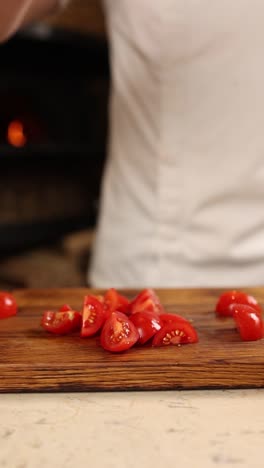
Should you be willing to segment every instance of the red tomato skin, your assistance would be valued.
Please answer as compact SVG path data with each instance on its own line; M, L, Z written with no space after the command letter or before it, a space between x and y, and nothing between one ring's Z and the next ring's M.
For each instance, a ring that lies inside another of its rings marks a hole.
M90 295L84 297L84 303L82 315L82 320L81 337L87 337L95 335L101 328L105 320L105 314L102 303L97 297Z
M59 309L60 312L64 312L73 310L69 304L63 304Z
M72 311L67 311L63 312L59 311L47 311L43 313L41 324L44 329L49 332L55 334L59 335L63 335L68 334L79 329L81 325L81 314L78 312L70 310Z
M145 344L148 341L161 329L162 323L159 315L152 312L138 312L131 315L130 318L131 322L135 325L137 329L139 334L139 338L138 342L141 344Z
M242 340L245 341L254 341L259 340L263 338L263 323L262 318L259 312L252 307L248 305L240 304L232 304L232 313L238 330Z
M116 312L117 311L126 314L128 313L129 305L130 304L128 299L124 296L118 293L116 289L112 288L108 289L104 297L104 306L107 318L108 317L110 316L112 312Z
M221 294L216 305L216 310L215 308L216 313L220 316L232 316L232 307L230 310L230 305L236 303L248 305L252 307L256 310L260 312L262 311L261 307L258 303L256 299L252 296L240 291L233 290L231 291L227 291Z
M129 319L126 315L120 312L113 312L110 317L106 320L101 333L100 340L101 346L106 350L112 352L121 352L131 348L139 339L139 334L137 329L133 323Z
M186 323L190 323L190 321L189 321L183 317L179 315L175 314L166 313L164 314L160 314L160 318L162 322L163 325L174 322L178 322L181 321Z
M185 322L181 321L168 323L163 326L156 334L153 339L152 346L157 347L172 345L177 345L194 343L198 342L198 336L196 331L189 322Z
M17 314L17 305L16 300L12 294L2 291L4 292L0 292L0 319L4 319L13 316Z
M147 312L145 311L153 312L157 314L165 313L165 311L157 295L153 289L145 289L139 293L131 302L129 308L130 315L139 312Z

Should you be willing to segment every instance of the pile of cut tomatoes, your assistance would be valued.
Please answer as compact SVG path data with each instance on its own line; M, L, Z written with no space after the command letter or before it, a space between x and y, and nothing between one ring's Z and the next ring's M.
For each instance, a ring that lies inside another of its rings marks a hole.
M58 335L64 335L79 331L81 336L85 338L100 335L100 343L105 350L113 352L122 352L136 345L143 345L150 342L155 347L196 343L198 339L197 332L191 322L179 315L167 313L164 309L154 290L146 289L141 292L130 302L125 296L118 293L116 289L111 288L103 295L88 295L84 297L83 307L81 312L72 309L70 305L65 304L57 311L45 311L42 317L41 326L49 332ZM254 297L241 291L232 290L225 292L219 296L215 309L217 317L231 318L240 336L243 341L255 341L264 338L264 327L261 306ZM6 318L16 315L18 307L13 295L6 292L0 292L0 319Z
M64 305L58 312L50 311L45 312L42 318L42 327L49 332L57 334L66 334L80 329L81 337L90 337L100 333L100 344L106 351L119 352L127 350L136 344L141 345L151 341L154 347L194 343L198 341L197 332L189 321L178 315L166 313L156 293L151 289L145 289L131 301L112 288L108 290L104 296L85 295L82 313L75 311L68 305Z

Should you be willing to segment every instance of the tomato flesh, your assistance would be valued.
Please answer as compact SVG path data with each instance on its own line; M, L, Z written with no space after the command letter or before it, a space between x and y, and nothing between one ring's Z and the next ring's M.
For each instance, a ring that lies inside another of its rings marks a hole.
M162 323L161 319L159 315L152 312L146 312L137 312L130 316L130 319L136 327L138 331L139 335L139 340L138 340L140 344L144 344L148 341L161 329Z
M101 328L105 320L105 315L102 302L96 297L91 295L87 295L89 296L85 296L82 316L82 320L81 337L87 337L95 335Z
M130 304L130 305L129 309L131 314L134 314L138 312L147 312L145 311L152 312L158 314L165 313L165 311L159 299L154 290L150 289L145 289L135 297L135 298Z
M15 299L13 295L7 292L0 292L0 319L4 319L13 316L17 314L17 304Z
M252 307L257 311L261 312L261 308L256 299L252 296L240 291L232 290L233 291L228 291L224 293L220 296L216 305L216 313L221 316L232 316L232 308L230 308L230 305L235 303L240 304L248 305Z
M198 342L198 336L196 331L190 323L179 320L178 322L176 321L169 323L165 324L156 334L153 339L152 345L155 347L157 346L162 347L160 346L178 345Z
M60 335L64 335L70 333L79 329L81 325L81 314L78 312L72 310L68 311L48 311L44 312L41 323L42 327L49 332Z
M242 304L232 304L232 313L238 330L242 340L245 341L253 341L260 340L263 336L263 322L260 313L250 306Z
M130 321L126 315L120 312L113 312L110 317L106 321L101 332L100 341L102 346L105 350L113 352L119 352L124 351L130 348L137 342L139 338L139 334L137 329L134 324Z

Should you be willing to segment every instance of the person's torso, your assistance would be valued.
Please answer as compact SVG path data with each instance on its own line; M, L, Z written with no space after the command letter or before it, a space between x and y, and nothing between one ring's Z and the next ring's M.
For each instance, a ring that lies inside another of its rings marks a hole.
M112 84L110 153L104 181L101 216L91 275L92 282L99 285L134 286L148 285L157 286L252 284L261 283L264 272L264 110L264 1L258 0L106 0L112 59Z

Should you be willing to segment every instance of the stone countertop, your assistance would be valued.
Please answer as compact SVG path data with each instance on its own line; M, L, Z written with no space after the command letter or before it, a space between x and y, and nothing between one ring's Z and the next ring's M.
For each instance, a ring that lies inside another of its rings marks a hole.
M155 468L183 468L236 467L263 468L264 414L264 390L227 390L225 391L191 391L59 394L0 394L0 467L17 468L80 468L84 467L101 468L130 468L134 467Z

